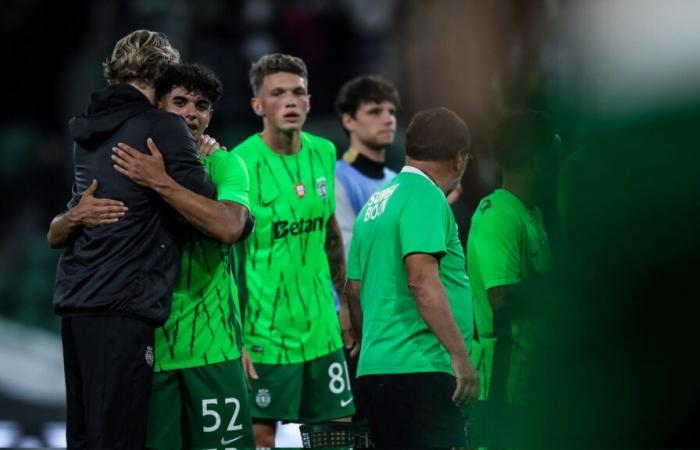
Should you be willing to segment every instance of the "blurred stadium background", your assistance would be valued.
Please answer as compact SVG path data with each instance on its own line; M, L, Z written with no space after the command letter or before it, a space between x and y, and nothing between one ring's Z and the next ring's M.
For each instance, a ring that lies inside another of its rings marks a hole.
M261 127L249 108L248 66L261 55L278 50L302 57L309 67L312 110L306 129L334 140L340 153L348 145L332 108L340 85L360 73L380 74L396 83L403 99L398 124L404 130L412 113L426 107L447 106L458 112L470 126L477 160L468 167L463 183L464 192L455 208L463 240L469 227L469 218L479 199L499 185L499 174L488 158L489 133L506 110L526 107L550 111L558 122L567 154L577 151L567 175L565 206L575 244L562 246L559 283L553 283L558 306L552 310L557 345L544 347L558 363L546 362L541 395L551 409L582 401L582 409L562 415L561 438L573 435L617 437L616 430L631 431L642 409L663 410L658 388L637 399L635 389L618 390L619 385L663 384L664 399L678 395L668 371L644 371L634 350L643 346L655 356L663 352L669 370L685 371L681 381L691 381L694 366L684 366L681 350L698 339L687 333L667 334L677 328L650 315L668 301L679 300L685 315L672 317L680 328L698 312L697 304L686 304L698 292L678 286L696 274L699 224L698 139L692 131L698 115L700 60L700 5L692 1L450 0L241 0L237 1L147 0L48 2L36 0L5 0L0 15L0 46L4 107L0 109L0 184L2 188L0 248L0 446L61 446L64 397L59 322L51 307L54 272L59 251L48 249L45 236L51 218L65 207L72 179L71 146L67 134L68 118L81 112L90 93L104 85L100 64L118 39L136 28L164 31L186 61L207 64L220 75L226 89L208 131L229 148ZM697 377L674 417L659 421L656 412L645 418L654 423L654 437L688 436L681 413L697 405ZM577 420L600 407L603 397L620 408L608 410L623 422L608 422L601 428L601 419ZM399 169L403 160L401 131L389 157L389 165ZM651 348L634 339L646 332L670 336ZM559 234L553 196L549 224L552 235ZM607 346L613 329L623 334L623 345ZM578 369L583 364L601 377L585 380ZM666 278L659 277L659 267L680 267ZM665 140L648 129L666 130L673 139ZM585 347L591 334L602 335L594 347ZM630 323L628 306L641 308ZM610 312L601 320L591 318L602 310ZM582 151L593 142L596 153ZM655 261L653 277L646 261ZM639 286L640 278L657 284ZM635 287L633 294L618 286ZM587 388L573 393L572 385Z

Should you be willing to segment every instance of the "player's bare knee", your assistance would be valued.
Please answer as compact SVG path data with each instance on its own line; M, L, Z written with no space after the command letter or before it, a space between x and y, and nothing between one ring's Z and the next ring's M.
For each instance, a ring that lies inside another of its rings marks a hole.
M262 447L271 448L275 447L275 439L276 425L274 421L266 420L258 420L256 418L253 422L253 426L255 437L256 447Z

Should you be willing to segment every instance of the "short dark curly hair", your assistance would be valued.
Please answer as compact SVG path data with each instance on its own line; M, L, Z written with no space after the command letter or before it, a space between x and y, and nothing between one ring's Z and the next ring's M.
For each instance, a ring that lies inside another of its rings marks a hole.
M444 107L439 107L418 112L413 117L406 131L406 155L413 159L421 161L448 161L453 160L460 154L469 156L470 146L470 130L464 121L453 111Z
M357 111L361 103L366 102L373 102L380 103L386 101L393 103L397 109L400 107L400 99L399 94L395 86L389 81L379 76L367 75L363 75L355 78L345 83L341 88L337 96L335 103L335 107L338 115L348 114L354 118Z
M274 53L263 56L250 66L249 77L250 85L254 95L257 95L265 77L272 74L283 72L295 74L303 78L308 82L308 73L307 68L304 62L301 58L286 54L278 53Z
M204 66L196 64L178 64L170 67L166 70L162 77L155 82L156 99L160 100L176 87L181 87L190 92L194 92L198 93L211 102L213 106L220 98L223 92L222 84L220 80L213 71Z
M558 137L554 126L548 115L541 111L523 110L512 113L499 122L494 133L492 143L492 153L495 161L503 170L509 170L521 166L537 155L545 152L558 145Z

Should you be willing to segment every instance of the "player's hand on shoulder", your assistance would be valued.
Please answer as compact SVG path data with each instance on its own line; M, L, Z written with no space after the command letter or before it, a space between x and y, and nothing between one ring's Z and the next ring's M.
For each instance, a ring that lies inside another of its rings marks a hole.
M137 184L154 189L165 184L170 180L166 170L163 156L153 139L147 138L147 144L150 154L145 154L125 143L118 143L117 146L112 148L113 153L112 158L114 162L114 169L127 177Z
M92 228L97 226L115 223L123 217L128 209L123 202L110 199L98 198L94 196L99 182L93 178L92 182L82 195L79 203L68 211L67 216L69 220L83 227Z
M479 395L480 387L479 377L468 356L466 353L451 357L451 363L452 369L456 378L456 388L452 398L456 405L460 407L465 406L474 402L478 399Z
M223 147L222 147L216 139L204 133L199 140L198 145L199 154L201 158L208 156L213 153L218 149L227 150Z

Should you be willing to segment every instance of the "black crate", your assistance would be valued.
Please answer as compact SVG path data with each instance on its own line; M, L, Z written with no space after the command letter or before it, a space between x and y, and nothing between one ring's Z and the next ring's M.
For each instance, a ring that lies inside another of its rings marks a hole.
M304 448L325 448L342 447L365 448L374 448L374 447L367 422L329 422L325 423L308 425L301 425L300 430Z

